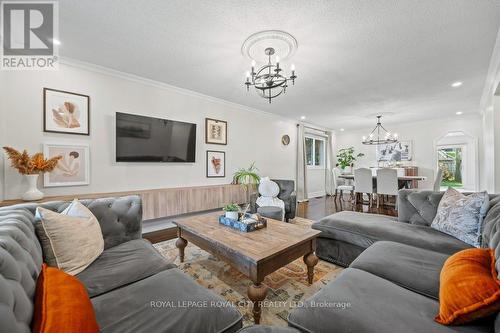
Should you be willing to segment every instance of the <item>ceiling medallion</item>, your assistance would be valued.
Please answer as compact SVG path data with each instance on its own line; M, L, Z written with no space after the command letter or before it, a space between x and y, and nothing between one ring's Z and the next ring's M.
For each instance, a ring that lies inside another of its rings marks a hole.
M298 44L295 38L286 32L273 30L256 33L252 35L243 43L241 51L243 55L252 60L251 71L247 71L245 84L248 92L251 85L254 86L261 97L268 99L269 103L274 98L286 93L286 89L290 80L294 86L296 77L295 73L295 65L290 65L291 75L287 77L282 73L283 69L280 65L280 60L289 58L295 53ZM256 66L257 62L266 63L256 70ZM275 64L271 59L274 58Z
M383 127L381 123L381 115L377 115L377 123L375 127L371 132L368 137L364 136L362 138L362 143L366 145L378 145L385 144L394 143L398 142L398 137L397 133L392 134Z

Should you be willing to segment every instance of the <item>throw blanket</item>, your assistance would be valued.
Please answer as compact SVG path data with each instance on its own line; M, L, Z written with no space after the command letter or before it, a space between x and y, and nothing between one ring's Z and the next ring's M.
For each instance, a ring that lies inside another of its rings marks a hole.
M282 215L281 220L284 221L285 209L285 202L277 197L279 193L279 185L272 181L267 177L261 179L259 186L259 192L261 196L257 197L256 203L259 207L270 206L279 207L282 211Z

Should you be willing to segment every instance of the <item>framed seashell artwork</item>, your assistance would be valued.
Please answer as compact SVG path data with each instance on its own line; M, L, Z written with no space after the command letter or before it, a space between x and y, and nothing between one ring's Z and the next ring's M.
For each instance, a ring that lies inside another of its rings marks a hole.
M44 132L62 133L84 135L89 135L90 131L90 120L89 107L90 97L86 95L47 88L43 88L44 118Z
M221 151L215 151L207 150L207 157L206 166L207 168L206 177L209 178L225 177L225 152Z

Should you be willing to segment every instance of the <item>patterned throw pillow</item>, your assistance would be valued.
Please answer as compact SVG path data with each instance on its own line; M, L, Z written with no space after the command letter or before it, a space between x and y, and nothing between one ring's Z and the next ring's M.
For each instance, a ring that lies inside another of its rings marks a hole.
M455 237L460 240L475 247L481 247L482 222L489 208L489 197L486 191L471 194L467 196L450 187L445 193L440 201L436 215L430 227Z

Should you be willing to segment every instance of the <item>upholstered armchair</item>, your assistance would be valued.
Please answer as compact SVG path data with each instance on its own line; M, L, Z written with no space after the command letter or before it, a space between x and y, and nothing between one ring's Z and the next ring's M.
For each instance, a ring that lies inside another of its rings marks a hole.
M295 185L293 180L284 180L270 179L278 184L280 191L278 195L278 198L284 201L285 207L285 219L287 222L295 217L296 211L296 198ZM259 196L259 192L255 192L250 195L250 209L252 213L257 212L258 204L257 206L256 201Z

